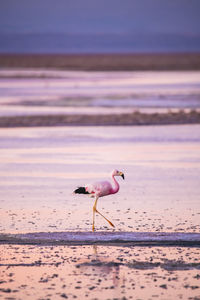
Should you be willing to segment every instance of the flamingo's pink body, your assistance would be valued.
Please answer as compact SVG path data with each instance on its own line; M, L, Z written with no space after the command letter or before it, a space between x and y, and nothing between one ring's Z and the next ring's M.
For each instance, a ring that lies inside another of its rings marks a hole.
M119 170L113 170L112 174L111 172L111 177L113 182L113 186L109 181L101 181L86 185L85 187L80 187L74 191L75 193L82 194L90 194L91 197L95 197L96 198L95 203L93 209L93 232L94 230L94 226L95 212L96 212L106 219L109 223L110 225L114 227L114 225L98 211L97 211L96 207L98 198L101 197L117 193L119 190L119 184L115 178L115 176L122 176L123 180L124 179L124 175L123 173L118 171Z
M119 184L116 179L112 176L114 183L114 188L112 185L109 181L105 181L95 182L96 183L86 185L86 187L85 188L88 193L95 196L101 197L117 193L119 190Z

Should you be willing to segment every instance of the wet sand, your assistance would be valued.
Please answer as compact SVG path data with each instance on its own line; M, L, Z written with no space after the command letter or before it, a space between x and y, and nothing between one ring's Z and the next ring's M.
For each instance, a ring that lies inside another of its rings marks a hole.
M162 233L154 232L118 232L120 231L112 232L71 232L64 231L66 232L40 232L36 233L16 234L0 234L0 244L9 244L36 245L93 245L108 245L131 246L170 246L193 247L200 247L200 233L185 233L175 232L171 233L161 232Z
M200 248L162 247L130 247L108 246L46 246L0 245L0 255L1 259L0 266L1 270L0 295L0 299L104 299L182 299L191 299L195 300L199 299L200 293L199 281L200 279Z
M48 126L116 126L145 125L186 124L200 124L200 112L195 110L187 111L181 110L177 112L157 113L144 113L137 111L132 113L124 114L95 114L91 115L85 114L55 115L45 115L19 116L4 116L0 117L0 127L4 128L9 127L25 127Z

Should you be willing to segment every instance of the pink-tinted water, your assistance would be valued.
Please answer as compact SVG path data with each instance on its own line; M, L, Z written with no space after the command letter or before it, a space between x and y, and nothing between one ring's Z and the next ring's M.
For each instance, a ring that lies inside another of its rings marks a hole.
M115 230L128 231L166 231L199 232L200 202L199 170L200 164L200 125L184 125L182 126L135 127L73 127L0 129L1 148L0 153L0 202L1 206L0 231L4 233L12 232L53 231L84 231L91 230L92 216L92 208L94 200L84 195L74 195L73 190L78 186L101 179L109 179L109 174L113 167L125 172L125 180L118 178L120 185L120 190L117 194L99 199L97 208L115 223ZM98 215L96 222L96 230L114 230Z
M9 297L13 299L60 299L64 298L73 299L179 299L199 299L199 267L200 253L199 248L194 248L190 249L186 248L133 247L95 246L53 246L17 246L0 246L1 281L0 290L0 298L5 299Z

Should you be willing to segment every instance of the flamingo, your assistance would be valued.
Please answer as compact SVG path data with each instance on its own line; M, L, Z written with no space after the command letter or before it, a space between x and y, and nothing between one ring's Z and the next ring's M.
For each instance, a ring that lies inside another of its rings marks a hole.
M74 192L76 194L89 194L90 196L95 198L95 202L93 208L93 219L92 230L94 233L95 229L95 212L102 216L112 227L115 227L111 221L109 220L96 209L98 199L101 197L114 194L118 192L120 187L119 184L115 178L115 176L120 176L124 179L125 178L123 172L121 172L116 169L112 171L110 175L113 181L114 185L114 188L112 185L109 181L101 181L86 185L82 187L78 187Z

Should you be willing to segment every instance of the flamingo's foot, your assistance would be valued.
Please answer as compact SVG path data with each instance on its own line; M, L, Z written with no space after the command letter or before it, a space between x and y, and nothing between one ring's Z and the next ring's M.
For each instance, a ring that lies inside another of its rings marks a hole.
M92 230L94 233L95 230L94 223L92 226Z

